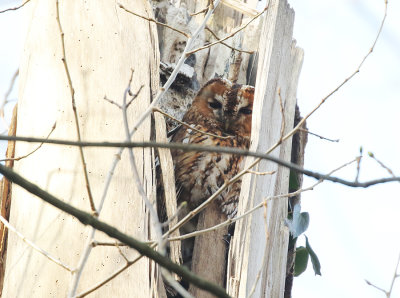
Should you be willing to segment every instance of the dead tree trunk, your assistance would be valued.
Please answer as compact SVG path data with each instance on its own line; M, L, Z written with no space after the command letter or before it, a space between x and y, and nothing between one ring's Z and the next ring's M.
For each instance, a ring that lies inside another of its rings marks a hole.
M134 72L131 88L134 93L144 86L128 111L129 121L131 125L144 111L159 88L158 59L158 43L155 25L145 20L128 14L111 1L59 1L60 21L64 32L66 61L75 93L76 106L81 136L83 140L116 141L125 140L121 109L105 100L104 96L121 105L124 92L128 85L132 68ZM63 53L62 42L56 16L56 1L35 1L25 7L29 28L20 70L20 83L17 136L45 137L56 122L51 138L78 140L68 79L62 62ZM48 205L16 185L13 190L10 223L26 237L73 269L77 268L92 230L85 227L74 218ZM75 275L50 261L26 244L13 233L9 233L3 297L66 297ZM26 178L54 195L79 208L87 211L91 210L85 183L79 149L65 146L53 146L44 144L42 148L29 157L15 163L15 170ZM128 157L125 151L119 158L120 162L113 171L113 176L100 218L125 232L143 240L150 238L149 214L132 180ZM157 292L155 266L147 259L143 259L94 293L94 297L150 297L152 291ZM100 246L92 249L74 295L91 288L124 265L124 258L116 247ZM107 180L117 149L84 149L90 186L95 206L99 209ZM146 193L150 199L154 199L155 185L152 172L153 166L153 151L149 149L134 149L137 165ZM151 5L146 1L121 1L125 6L131 5L133 9L142 15L152 17ZM141 141L150 140L152 119L148 118L135 134L132 140ZM15 156L21 156L32 151L38 144L17 143ZM122 247L121 251L131 260L138 255L136 251ZM95 241L114 241L103 234L95 233Z
M187 36L162 26L157 26L147 20L130 14L109 1L60 1L60 18L65 40L65 48L58 27L55 1L43 0L26 7L30 25L20 72L20 88L17 135L43 137L47 135L55 121L58 125L50 137L77 140L76 121L73 111L71 89L63 63L63 50L74 90L80 132L83 140L125 141L121 110L115 105L103 99L104 95L120 106L133 68L132 92L141 91L128 110L130 124L142 115L159 88L159 77L165 83L178 61L187 41ZM256 10L257 0L246 1L223 0L207 24L208 29L201 32L194 47L201 47L229 35L224 41L198 51L188 57L177 80L160 103L160 108L177 118L181 118L200 86L215 76L224 77L241 84L256 84L256 94L252 130L252 150L267 151L293 127L297 83L302 61L302 52L292 40L294 13L285 0L271 0L262 17ZM93 289L95 297L166 297L157 265L144 258L104 285L97 285L125 266L125 258L131 260L138 256L137 252L123 247L88 247L93 230L84 228L77 220L51 207L20 188L13 188L10 222L29 239L73 269L84 269L71 272L53 263L26 245L14 234L9 234L3 297L81 296ZM237 223L227 260L223 238L227 228L196 238L193 269L208 279L226 287L229 294L235 297L247 297L251 292L256 297L283 297L288 237L288 231L284 224L287 213L287 198L267 201L264 212L258 210ZM84 150L90 186L97 212L103 207L99 218L141 240L154 238L149 212L133 183L127 154L116 155L116 150L93 148ZM17 162L14 169L34 183L74 206L90 211L89 196L85 182L82 160L78 148L44 145L35 155ZM270 162L261 161L251 170L276 172L272 175L245 175L243 180L239 215L260 203L267 197L287 192L289 171ZM210 1L152 1L156 19L192 35L204 18L204 13L191 16L187 12L198 12L207 7ZM148 198L153 202L155 197L154 151L149 149L134 149L142 185ZM167 150L160 150L159 155L165 185L168 217L177 212L174 197L171 157ZM158 141L166 141L163 118L158 114L154 115L155 134L152 129L152 121L149 116L132 138L137 141L148 141L155 135ZM122 5L138 14L151 19L153 13L149 1L123 1ZM209 227L223 220L222 216L209 207L199 217L198 228ZM270 153L280 158L290 161L290 137ZM20 156L33 150L36 145L17 143L15 156ZM170 246L170 257L179 263L180 246L175 244ZM94 241L112 242L108 237L95 232ZM207 296L191 286L190 290L197 298ZM216 252L215 262L207 263L211 252ZM115 168L111 166L116 158L120 161ZM110 187L106 188L108 177L112 177ZM159 75L158 45L161 61ZM173 121L167 121L167 126L171 128Z
M255 103L254 107L251 150L267 152L284 136L292 129L295 112L297 83L303 56L302 50L296 47L292 39L294 12L285 1L276 0L271 1L262 28L258 56ZM263 211L256 212L237 224L229 258L228 288L231 295L237 297L246 297L253 293L254 297L283 297L284 291L289 233L284 221L287 217L287 198L280 198L266 201ZM247 175L243 180L239 211L239 215L261 203L269 197L286 193L289 185L289 170L267 161L261 161L252 169L261 172L275 171L275 175ZM291 137L269 153L284 160L290 161L291 145ZM249 158L246 164L251 164L253 160ZM282 100L283 114L280 107L280 100Z

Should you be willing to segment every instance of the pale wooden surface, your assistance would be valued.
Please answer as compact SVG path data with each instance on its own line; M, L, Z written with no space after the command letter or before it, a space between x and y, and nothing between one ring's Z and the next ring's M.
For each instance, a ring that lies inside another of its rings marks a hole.
M132 124L144 110L158 87L158 43L154 25L121 11L113 1L60 1L61 21L65 32L66 54L76 95L82 138L86 140L97 140L120 141L125 139L120 109L103 100L104 95L120 104L129 79L131 68L135 69L132 85L133 92L144 85L140 94L129 109L129 118ZM67 79L61 60L61 41L56 20L56 9L54 0L34 1L24 8L28 25L28 33L20 68L20 84L17 134L22 136L45 137L57 120L57 127L51 137L55 138L77 140ZM18 187L14 187L12 200L11 223L26 236L70 266L75 267L80 257L88 232L78 221L50 206ZM35 155L16 163L15 170L29 180L76 207L89 211L89 204L82 174L82 168L77 148L47 145L43 146ZM38 254L11 233L9 237L7 264L3 297L66 297L71 274ZM149 216L131 178L128 156L125 151L116 169L100 219L114 225L124 232L143 240L149 236ZM151 292L149 279L153 276L149 260L144 259L89 297L149 297ZM85 290L122 266L125 262L116 248L97 247L93 249L77 292ZM115 156L116 149L84 149L95 203L99 203L107 173ZM153 164L152 150L139 148L134 151L145 189L150 198L156 193L152 172ZM153 14L147 1L121 1L128 8L133 8L142 15ZM147 141L150 137L150 117L135 134L134 141ZM35 144L17 143L16 155L23 155L35 148ZM138 254L132 250L121 248L131 258ZM112 240L102 234L96 233L96 240Z
M175 182L174 167L172 157L169 149L164 149L158 148L158 154L160 161L165 198L165 206L167 215L170 220L168 225L170 229L175 226L178 221L177 210L177 202L176 195ZM164 116L159 113L155 113L154 116L155 120L156 140L157 142L164 143L168 142L166 132L166 126ZM182 262L181 248L180 241L173 241L169 243L170 247L170 253L169 257L176 263L181 264ZM180 235L178 228L177 230L171 233L171 237L175 237Z
M119 141L124 139L121 111L103 100L104 95L120 103L129 78L130 68L134 68L133 92L143 84L144 88L129 110L132 123L145 108L158 85L158 53L153 51L157 44L157 36L154 32L154 25L119 10L115 4L105 0L93 2L83 1L61 1L61 20L66 34L67 56L75 89L83 139ZM25 8L29 22L29 33L21 65L19 126L17 134L41 137L46 136L57 119L57 128L51 137L76 139L75 129L66 77L61 61L60 37L55 19L55 1L35 1ZM260 136L253 135L252 149L265 151L279 139L281 120L277 90L280 86L285 106L286 132L292 125L297 81L302 59L302 52L292 44L293 11L287 7L286 1L271 0L268 19L259 34L257 22L228 42L233 45L252 51L261 37L256 96L255 118L252 131L260 131ZM288 233L283 223L287 210L287 199L268 204L267 217L269 240L265 238L263 213L259 211L247 220L237 223L230 258L228 284L230 293L237 297L246 297L253 286L259 271L261 275L254 297L280 297L283 292ZM75 220L49 206L16 187L14 194L11 221L25 235L72 267L77 265L88 230ZM89 210L78 149L45 145L33 157L17 163L17 171L35 183L80 208ZM5 286L6 297L65 297L71 274L38 255L11 234ZM123 154L122 159L115 172L115 179L110 188L109 195L100 218L141 239L145 239L153 233L148 228L149 217L132 181L127 155ZM157 298L158 274L148 260L143 260L90 297L148 297L153 293ZM288 170L279 169L274 176L245 176L240 211L249 208L267 196L287 192ZM115 248L95 248L91 254L78 293L122 266L124 261ZM196 54L196 70L199 86L216 75L230 76L226 66L231 60L232 51L221 44ZM103 190L103 184L115 153L114 149L85 149L94 197L97 203ZM248 19L225 7L217 11L209 25L221 38ZM135 149L139 169L149 198L154 201L154 177L151 173L152 163L152 149ZM147 1L140 2L122 1L123 5L142 15L152 13ZM177 45L182 40L174 32L163 30L159 35L168 45ZM234 71L239 83L245 83L248 54L242 54L242 66ZM148 140L150 136L150 118L136 134L134 140ZM209 1L182 0L191 12L203 9ZM277 156L290 159L290 145L284 145L273 153ZM17 147L17 156L31 151L36 145L19 143ZM191 31L202 20L200 16L191 19L189 24L182 22ZM277 168L274 164L263 162L256 168L261 171ZM213 40L207 32L199 37L198 46ZM132 250L122 249L131 258L137 254ZM179 54L179 50L175 53L163 53L169 59ZM260 271L263 261L265 250L267 267ZM97 240L110 240L102 235L96 235ZM257 1L248 1L248 6L255 5ZM190 98L178 105L183 107Z
M191 270L200 276L223 287L224 285L226 274L226 257L227 243L226 239L228 232L228 226L225 227L196 237L194 247ZM200 214L197 229L200 230L212 227L226 220L227 216L221 212L218 202L214 201L204 210ZM216 296L201 290L191 285L190 292L194 297L203 298L211 298Z
M285 132L290 131L293 126L293 121L296 98L297 83L303 56L302 49L296 48L292 38L294 12L288 5L286 0L272 0L262 28L259 49L259 55L252 132L259 132L252 134L251 150L265 152L280 139L280 133L282 122L278 93L280 87L285 109ZM259 210L246 219L237 223L229 257L228 288L230 294L235 297L247 297L255 286L253 297L283 297L286 268L286 258L289 232L283 221L287 216L287 197L269 202L265 211ZM259 171L270 171L275 170L277 174L264 176L256 175L246 175L243 180L239 214L258 204L267 197L288 192L289 170L267 161L262 161L253 169ZM291 138L271 153L275 156L290 161ZM250 164L250 157L245 164ZM256 284L258 273L260 277Z

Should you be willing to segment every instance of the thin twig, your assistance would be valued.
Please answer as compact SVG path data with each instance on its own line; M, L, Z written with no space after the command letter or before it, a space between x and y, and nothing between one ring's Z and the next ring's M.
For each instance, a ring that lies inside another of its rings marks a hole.
M131 93L130 90L128 91L130 96L132 97L130 101L126 104L126 108L128 108L131 104L138 96L142 90L144 86L145 85L141 85L138 90L135 94Z
M77 218L82 224L91 226L97 230L103 232L109 236L127 244L141 254L153 260L160 265L181 276L190 283L219 297L229 297L223 288L210 282L204 280L188 270L186 267L175 264L169 258L162 255L144 243L120 231L114 227L102 221L88 213L72 206L57 198L21 176L9 168L0 164L0 173L4 175L7 179L20 186L31 193L57 208Z
M93 240L92 243L92 247L103 246L127 246L127 244L120 242L104 242Z
M41 148L44 143L42 141L39 146L32 151L25 155L18 157L2 159L1 158L0 162L9 161L18 161L31 155ZM56 127L56 122L55 122L51 130L46 138L47 139L48 139Z
M0 215L0 220L9 230L13 232L26 243L35 250L53 262L65 269L71 272L73 271L69 266L63 263L46 251L37 246L37 245L25 237L22 233L18 232L16 228L11 225L10 224L4 217Z
M312 190L318 185L325 181L321 179L313 185L309 187L304 189L300 189L292 193L285 195L279 195L272 197L267 198L262 202L258 205L247 211L243 214L234 218L226 220L226 221L220 224L210 228L183 235L179 237L174 237L168 238L168 241L174 241L181 240L199 235L216 229L221 228L241 219L252 213L256 210L260 208L264 205L264 201L267 201L273 199L279 199L279 198L296 196L302 192ZM124 271L129 267L141 259L144 256L138 256L127 265L119 269L110 276L104 280L98 283L90 289L83 293L78 294L76 298L81 298L91 293L105 284L110 281ZM357 160L353 160L345 164L330 172L329 175L347 166L356 161ZM173 232L169 231L162 236L165 238ZM158 243L154 242L150 247L154 248Z
M279 86L278 90L278 94L280 109L282 122L281 123L280 139L282 140L282 138L283 138L286 126L285 121L285 110L283 102L281 95L281 89Z
M330 177L329 175L305 169L298 165L273 156L268 153L262 153L231 147L209 146L198 145L192 144L172 143L142 142L81 142L40 138L22 137L0 135L0 140L7 140L31 142L40 142L61 145L65 145L83 147L109 147L132 148L163 148L177 150L188 151L221 153L255 157L257 158L253 163L230 180L229 183L234 183L249 170L262 159L268 160L295 171L317 179L324 179L351 187L366 188L378 184L396 181L400 181L400 177L390 177L370 180L363 182L357 182L345 180L337 177ZM280 143L277 143L266 152L272 152ZM220 186L224 188L217 191L219 195L227 186ZM283 140L285 142L285 136Z
M19 74L19 69L17 69L13 75L11 79L9 87L4 96L4 99L0 107L0 118L1 118L3 122L5 127L6 127L6 132L9 128L9 126L6 121L5 118L4 108L7 103L9 102L8 98L11 93L13 89L17 78Z
M79 119L77 113L76 103L75 98L75 91L72 84L72 81L67 62L64 35L65 35L62 29L61 21L60 20L59 2L60 1L56 0L56 18L61 38L62 52L62 60L67 78L70 91L71 95L71 100L74 117L75 121L75 125L78 139L78 141L81 141L81 136L80 132ZM91 190L89 181L87 167L82 147L79 150L83 169L84 177L90 205L92 212L96 215L97 213L94 202Z
M275 174L276 171L270 171L262 172L250 170L247 170L247 173L258 175L271 175Z
M114 101L106 97L106 94L103 98L103 99L112 104L116 106L120 109L122 109L121 105L120 105Z
M368 52L361 61L357 69L348 77L326 96L321 100L319 104L300 121L299 122L295 128L287 135L289 137L293 135L300 127L302 127L306 120L320 108L325 102L328 99L342 87L357 74L359 73L361 68L366 60L373 51L382 31L386 18L387 14L387 10L388 2L389 1L385 0L384 16L375 39L369 51Z
M310 112L288 133L284 137L280 139L272 146L266 152L266 154L270 154L274 150L283 142L290 138L292 136L304 125L305 121L321 107L325 102L329 98L351 79L359 72L361 67L374 48L382 30L386 18L387 12L387 0L385 0L385 13L380 27L378 33L370 50L366 56L362 60L356 71L342 82L339 86L322 99L318 105ZM208 199L196 209L198 213L217 197L231 184L241 179L241 178L248 170L252 168L260 162L263 159L259 157L257 159L250 163L250 165L236 175L227 183L222 186ZM190 219L197 214L197 213L193 212L189 214L176 225L179 227ZM332 178L324 174L324 177L320 176L321 177L311 176L318 179L323 179L332 181L335 180L337 182L336 178ZM345 184L349 186L359 185L361 183L356 183L347 181ZM384 178L384 180L391 179L395 179L393 178ZM301 173L308 175L305 171ZM267 5L264 10L264 11L269 7ZM283 162L278 164L283 165ZM400 181L400 180L396 179L395 181ZM294 170L294 168L290 168Z
M221 42L221 44L235 51L241 52L249 54L253 54L255 52L253 51L249 51L236 48L224 42ZM221 40L220 39L216 34L216 33L211 30L207 25L205 28L205 29L211 33L217 40Z
M157 94L151 103L132 127L130 134L131 138L142 123L151 113L153 109L163 97L175 79L186 58L185 53L191 49L195 40L202 30L203 30L206 23L213 13L215 8L217 7L221 0L215 0L212 6L205 16L203 21L187 41L186 46L180 58L176 64L176 66L167 80ZM122 154L124 147L121 147L116 154L106 179L101 199L97 211L100 213L104 204L113 175L114 172ZM99 288L114 278L130 266L129 263L128 265L105 279L97 284L92 288L81 295L86 295L86 293L91 292ZM89 248L90 240L85 247L88 247L81 259L83 261L90 253L91 246ZM96 230L92 229L90 239L92 239L95 231ZM139 257L133 261L132 264L141 258Z
M162 23L158 21L153 18L143 16L136 13L125 8L122 4L118 3L118 6L122 9L129 13L146 20L150 22L153 22L157 24L168 28L183 35L188 38L190 38L190 35L178 29L164 23Z
M134 154L131 147L128 151L130 162L133 178L136 184L136 188L149 211L153 230L154 230L158 244L158 249L161 255L166 256L165 242L162 237L162 226L160 222L156 211L151 203L147 197L140 178L137 168ZM133 70L132 70L130 79L127 87L124 93L122 109L124 127L125 131L126 141L129 142L131 138L130 133L128 121L127 112L128 105L126 99L127 96L130 91L130 87L132 80L133 74ZM192 296L172 277L168 271L161 268L161 273L162 275L176 291L186 298L192 298ZM129 103L138 96L139 93L143 86L141 86L138 92L134 95L132 100ZM127 263L130 262L126 259Z
M291 193L272 196L266 198L260 203L247 211L241 215L233 218L228 219L225 221L219 224L209 228L197 231L190 233L177 237L171 237L166 240L170 241L175 241L182 240L200 235L209 232L213 231L226 226L230 225L235 222L244 218L250 214L264 206L268 201L284 198L288 198L296 196L304 192L313 190L317 185L321 184L325 180L321 179L312 185L306 188L300 189ZM332 175L332 174L353 163L357 160L355 159L350 161L331 171L328 175Z
M72 141L37 138L26 137L4 136L0 136L0 140L6 140L30 142L40 142L52 144L85 147L109 147L132 148L163 148L176 150L189 151L221 153L232 154L256 157L257 159L253 163L230 180L229 183L234 183L249 170L262 159L268 160L295 171L317 179L323 179L338 183L352 187L361 187L366 188L378 184L396 181L400 181L400 177L390 177L370 180L363 182L357 182L345 180L337 177L330 177L329 175L316 172L305 169L296 164L289 162L273 156L268 153L257 152L231 147L205 146L192 144L172 143L142 142L78 142ZM272 152L280 143L277 143L266 152ZM217 190L219 194L226 188ZM285 142L285 136L283 140Z
M159 246L162 255L166 255L165 254L164 246L162 242L162 227L159 221L157 213L152 204L147 197L144 189L137 169L135 157L131 147L128 151L133 179L135 182L137 190L150 214L152 225L155 232L159 241ZM130 133L128 121L127 110L127 102L126 98L129 92L133 76L133 70L132 70L128 85L124 93L123 100L122 108L123 120L125 132L126 141L129 142L131 138ZM137 96L141 89L135 95L135 97Z
M360 172L361 168L361 163L363 155L362 156L363 152L363 150L361 146L360 149L360 155L356 158L357 160L357 166L356 173L355 182L358 182Z
M307 133L308 134L318 137L318 138L332 142L338 142L341 140L337 139L333 139L327 138L322 136L309 131L308 129L300 128L299 127L299 131L302 131Z
M210 133L197 129L189 124L179 120L171 115L163 111L158 108L153 108L153 112L157 112L171 119L188 128L201 134L208 135L216 138L227 139L232 138L232 136L222 136Z
M176 64L176 66L170 76L146 110L133 126L131 132L131 136L137 131L139 127L142 123L149 115L152 112L153 108L157 106L159 102L164 96L167 91L175 79L177 74L187 58L187 52L191 49L193 45L195 40L199 34L204 28L207 22L220 2L220 0L215 0L213 6L207 13L203 21L196 30L193 34L187 41L185 49L184 49L180 58Z
M369 281L365 279L365 281L368 285L373 287L378 290L384 293L387 298L389 298L390 297L388 292L382 288L379 287L375 285Z
M129 260L126 256L122 251L120 247L121 246L119 246L117 241L115 241L115 245L117 248L120 254L124 259L126 262L127 263L129 263Z
M230 34L219 40L209 44L203 46L191 51L186 53L186 57L187 57L194 53L211 47L217 44L221 43L226 40L232 37L244 29L251 23L260 16L268 9L269 5L268 3L264 9L255 16L249 20L246 24L244 24L235 30Z
M30 0L25 1L23 4L22 4L16 7L12 8L10 8L0 11L0 13L3 13L9 11L14 11L19 9L26 5L29 1L30 3Z
M389 292L388 291L389 296L387 297L390 297L392 292L395 281L399 276L400 278L400 274L397 273L398 271L399 266L400 262L400 252L399 254L396 266L394 272L390 287Z
M375 157L373 153L372 152L368 152L368 155L372 158L383 168L393 177L395 177L395 175L392 170L388 167Z
M194 16L198 15L202 13L206 13L208 10L210 6L211 4L212 6L212 2L210 5L203 9L197 12L191 13L189 13L190 16Z

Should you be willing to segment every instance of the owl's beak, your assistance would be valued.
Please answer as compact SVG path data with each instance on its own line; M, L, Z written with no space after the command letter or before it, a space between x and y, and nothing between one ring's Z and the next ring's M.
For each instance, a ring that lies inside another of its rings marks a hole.
M224 125L225 131L228 131L233 122L231 119L226 119L226 120Z

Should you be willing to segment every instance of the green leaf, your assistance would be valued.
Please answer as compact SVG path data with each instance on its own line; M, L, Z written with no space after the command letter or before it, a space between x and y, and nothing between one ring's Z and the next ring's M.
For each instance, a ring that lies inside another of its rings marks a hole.
M294 271L294 276L296 276L296 277L303 273L306 270L307 266L309 257L309 253L307 249L305 247L301 246L301 247L296 248L296 253Z
M306 235L304 235L306 239L306 248L311 258L311 260L315 274L316 275L320 275L321 277L321 266L318 258L314 251L312 249L309 243L308 238Z

